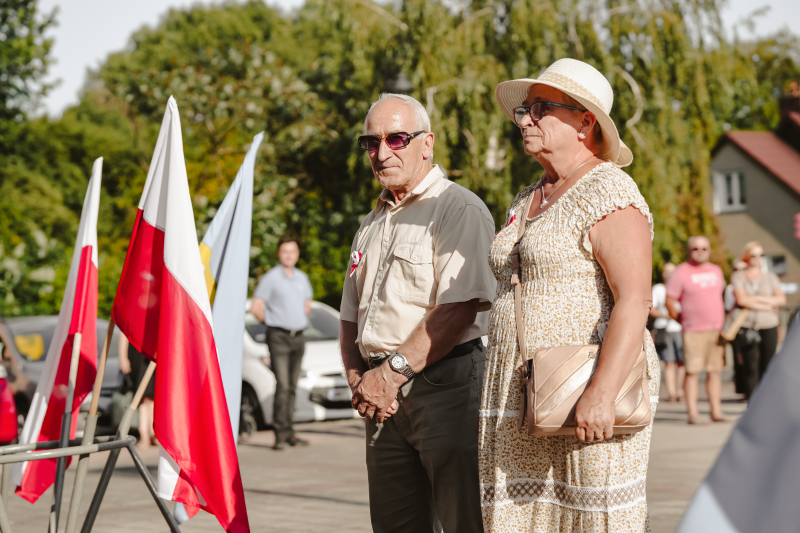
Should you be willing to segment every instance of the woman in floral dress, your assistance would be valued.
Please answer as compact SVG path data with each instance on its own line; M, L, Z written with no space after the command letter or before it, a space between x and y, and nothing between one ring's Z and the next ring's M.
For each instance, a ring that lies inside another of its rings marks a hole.
M505 113L521 127L526 153L537 158L546 170L543 179L520 191L509 210L505 226L495 239L488 259L498 281L496 297L492 307L480 423L480 469L484 525L487 532L650 532L645 496L645 483L652 426L631 435L613 435L614 401L641 350L650 303L652 216L634 181L619 168L631 163L632 152L622 143L609 113L614 98L610 84L596 69L578 60L562 59L550 66L538 79L513 80L499 85L495 94ZM526 423L518 430L523 361L518 348L510 258L522 217L528 219L520 247L523 323L529 356L544 346L599 344L604 344L593 379L576 406L577 427L575 435L535 437L528 434ZM649 334L645 342L652 409L654 414L661 372ZM529 195L533 195L529 213L523 213Z

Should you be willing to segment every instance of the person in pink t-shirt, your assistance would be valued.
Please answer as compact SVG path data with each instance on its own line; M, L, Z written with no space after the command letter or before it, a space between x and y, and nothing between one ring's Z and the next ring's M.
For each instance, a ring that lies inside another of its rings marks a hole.
M708 419L699 417L697 403L699 383L698 374L703 371L707 373L706 388L710 405L711 420L715 422L729 422L733 420L721 411L721 372L724 367L724 346L719 339L725 316L723 294L726 285L721 269L716 265L709 263L710 243L704 236L690 237L688 244L689 261L680 265L668 279L666 306L671 317L682 324L686 375L684 386L689 424L708 423ZM675 302L680 302L680 313Z

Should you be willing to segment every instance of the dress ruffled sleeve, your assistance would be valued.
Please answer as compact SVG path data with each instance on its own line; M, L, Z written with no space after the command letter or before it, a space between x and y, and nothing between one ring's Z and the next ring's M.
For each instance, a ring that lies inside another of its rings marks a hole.
M596 223L616 210L623 209L632 206L638 209L647 219L650 230L651 242L654 236L653 218L648 205L632 178L617 167L608 164L608 170L599 172L584 184L576 201L579 208L580 216L576 217L576 222L581 233L581 242L584 249L593 255L593 251L589 236L589 232Z

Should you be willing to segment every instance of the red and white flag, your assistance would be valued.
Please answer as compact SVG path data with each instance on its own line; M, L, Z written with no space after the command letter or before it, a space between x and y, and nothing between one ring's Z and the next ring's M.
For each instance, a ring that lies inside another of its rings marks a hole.
M132 345L158 365L155 380L154 430L160 444L158 491L162 498L201 508L215 515L225 530L231 533L242 533L250 531L237 455L213 336L211 308L198 243L184 158L179 114L175 99L170 97L147 176L112 312L113 319Z
M35 392L23 430L20 443L24 444L44 441L59 440L67 395L70 365L75 334L80 333L82 337L72 410L73 415L69 438L74 438L78 419L77 415L80 405L92 389L95 380L97 364L97 310L98 276L97 226L102 170L102 158L98 158L94 163L92 172L85 198L69 273L56 328L46 356L45 366ZM33 504L55 481L57 458L17 464L12 465L11 480L18 487L16 493Z

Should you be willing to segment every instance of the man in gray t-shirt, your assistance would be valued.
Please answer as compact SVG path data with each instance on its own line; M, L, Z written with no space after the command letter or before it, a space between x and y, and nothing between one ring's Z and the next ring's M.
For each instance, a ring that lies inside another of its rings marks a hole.
M305 345L303 331L307 328L313 292L307 275L295 267L299 257L299 246L294 239L283 237L278 244L278 254L279 264L262 276L254 293L251 308L252 314L267 325L267 343L270 353L271 367L276 379L276 390L273 406L273 425L275 433L274 449L279 450L287 446L308 445L307 441L297 438L292 425L296 391Z

